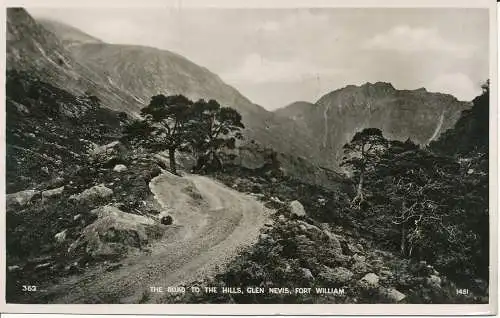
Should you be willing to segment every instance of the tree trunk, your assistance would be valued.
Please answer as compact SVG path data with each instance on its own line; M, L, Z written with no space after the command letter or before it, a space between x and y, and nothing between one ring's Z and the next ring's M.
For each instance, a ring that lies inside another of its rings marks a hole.
M177 174L176 168L175 153L175 148L170 148L169 151L169 155L170 169L171 173L176 174Z
M217 165L214 167L218 170L223 170L223 163L221 159L215 151L212 151L212 159L215 165Z
M360 179L357 188L356 195L352 201L352 204L358 203L358 204L360 207L364 200L363 193L364 174L363 171L360 175Z

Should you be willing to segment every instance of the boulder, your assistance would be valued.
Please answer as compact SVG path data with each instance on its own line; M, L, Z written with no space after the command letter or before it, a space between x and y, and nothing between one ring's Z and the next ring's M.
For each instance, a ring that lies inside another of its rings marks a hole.
M55 235L54 237L57 243L62 243L66 240L67 234L67 229L64 230L56 234Z
M160 223L164 225L171 225L173 222L173 218L171 216L167 215L166 216L162 216L160 220Z
M126 166L122 164L120 164L116 165L113 169L113 171L118 172L123 172L127 170L127 166Z
M302 274L305 279L310 280L314 280L314 277L310 269L306 268L301 268Z
M14 208L22 208L26 206L35 196L41 192L34 190L25 190L23 191L22 191L6 195L6 205L7 209Z
M435 275L430 275L426 280L427 285L428 285L434 288L439 288L441 287L441 283L442 281L440 277Z
M348 243L347 246L349 252L353 254L361 254L363 253L362 248L360 244L354 244ZM360 246L361 248L361 249L359 248Z
M388 300L394 303L397 303L406 298L406 295L393 288L389 288L389 289L384 290L383 294Z
M358 261L359 262L353 262L355 263L351 266L351 270L358 274L363 274L369 271L368 264L367 266L366 262L362 262Z
M98 205L100 203L107 201L113 195L113 191L102 184L100 184L87 189L80 193L70 196L69 199L71 201L77 202L81 204L86 204L92 206Z
M59 197L60 196L61 196L65 188L66 187L62 186L61 187L49 190L47 190L43 191L41 195L43 200L46 200Z
M360 254L356 254L354 255L353 256L353 260L356 262L366 262L366 257L364 256L358 255Z
M90 155L95 159L103 159L108 158L119 153L122 148L123 150L123 146L119 141L115 141L104 145L93 147L95 148L90 151Z
M16 272L21 270L21 267L18 265L11 265L13 266L8 266L8 272Z
M323 270L320 272L318 276L322 279L328 282L335 283L344 284L348 282L352 279L353 275L353 273L349 270L343 267L330 268L325 266Z
M364 287L377 287L379 283L379 278L376 274L372 273L368 273L359 281L360 285Z
M124 212L113 206L107 205L91 211L90 213L97 216L97 220L83 229L80 236L69 248L68 253L79 252L83 252L92 257L101 258L121 256L125 254L131 249L140 249L153 240L159 238L163 234L164 228L152 219L147 217Z
M291 214L296 216L299 217L303 217L306 215L305 210L303 206L299 201L295 200L291 202L290 202L289 206Z
M271 201L279 204L283 204L285 203L278 198L279 197L271 196L270 199Z

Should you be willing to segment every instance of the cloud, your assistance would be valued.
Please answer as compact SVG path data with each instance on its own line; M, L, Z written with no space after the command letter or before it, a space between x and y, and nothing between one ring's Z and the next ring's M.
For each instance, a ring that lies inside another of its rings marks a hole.
M242 64L238 67L228 72L221 74L221 77L226 81L230 82L260 84L258 83L295 82L299 82L307 79L319 77L326 77L341 73L341 69L331 69L317 66L309 62L296 59L288 60L269 60L256 53L253 53L246 56Z
M436 29L421 27L411 27L407 25L398 25L386 32L376 35L364 43L364 48L380 50L392 50L406 52L411 52L432 51L453 54L454 57L465 58L471 57L475 50L474 46L466 45L462 45L450 42L441 36Z
M258 31L266 31L270 33L281 31L281 32L294 30L297 31L305 30L310 31L319 29L323 30L329 26L330 22L328 15L316 12L312 12L311 10L295 10L285 16L278 16L265 18L261 22L252 24L252 28Z
M471 101L475 97L481 93L481 89L479 84L474 84L472 80L466 75L462 73L450 73L446 74L442 74L437 77L428 85L427 89L431 91L451 94L460 100Z

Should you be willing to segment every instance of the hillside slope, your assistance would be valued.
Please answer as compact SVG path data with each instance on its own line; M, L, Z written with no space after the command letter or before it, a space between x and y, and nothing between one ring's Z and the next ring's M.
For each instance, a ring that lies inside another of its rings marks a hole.
M62 42L66 46L71 46L76 44L91 43L102 43L103 41L66 24L57 21L46 19L37 19L37 22L41 24L45 28L58 36Z
M137 107L138 101L130 94L113 86L103 83L95 73L74 58L60 38L45 28L29 15L24 8L7 8L7 39L6 48L7 58L6 65L8 70L24 71L41 80L78 96L86 92L91 92L102 100L104 106L116 110L129 112Z
M259 143L269 145L280 152L309 158L313 158L312 137L297 125L293 120L279 116L253 103L232 87L223 82L217 75L179 55L169 51L143 46L110 44L97 41L88 40L88 35L72 27L60 23L54 24L41 19L41 24L65 41L65 46L69 51L72 58L82 64L86 69L90 70L89 77L104 87L122 92L133 97L134 101L133 105L126 107L122 104L112 103L106 106L119 111L135 112L148 103L152 95L161 94L182 94L193 100L202 99L214 99L223 105L237 109L241 113L246 128L244 134L248 140L255 140Z

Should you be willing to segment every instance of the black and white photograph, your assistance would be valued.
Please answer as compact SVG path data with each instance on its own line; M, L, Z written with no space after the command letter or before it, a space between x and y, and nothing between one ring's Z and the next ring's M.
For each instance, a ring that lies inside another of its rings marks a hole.
M496 71L492 71L492 51L494 2L460 7L308 6L306 0L296 7L183 5L183 0L165 6L115 6L108 0L107 5L53 6L30 5L5 7L5 114L4 221L5 303L30 305L91 304L306 304L339 305L352 304L493 305L496 301L496 222L496 148L490 150L491 140L496 141Z

